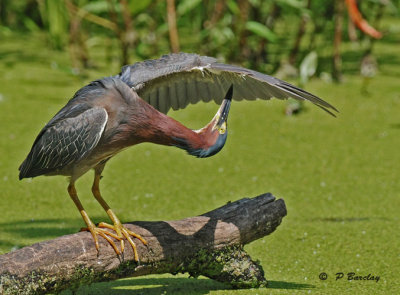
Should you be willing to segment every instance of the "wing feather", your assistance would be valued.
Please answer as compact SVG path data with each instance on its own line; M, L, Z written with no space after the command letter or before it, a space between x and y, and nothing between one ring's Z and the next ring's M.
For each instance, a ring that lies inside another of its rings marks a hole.
M200 97L202 97L201 101L208 102L212 99L211 96L209 86L210 85L206 82L202 81L197 81L197 87Z
M187 97L188 99L191 104L195 104L200 100L196 98L199 97L200 93L197 90L197 81L195 80L191 80L193 81L188 81L187 86Z
M164 86L167 87L169 91L168 90L170 104L173 110L179 110L178 98L176 88L176 84L175 82L171 83L169 87L168 86Z
M157 103L157 98L158 88L154 88L156 89L152 89L151 93L150 91L149 99L149 103L157 109L159 109L158 102Z
M61 169L84 158L98 144L107 122L108 118L106 110L102 108L88 108L84 107L81 113L73 117L67 117L63 119L60 115L56 121L49 121L53 124L47 124L44 129L40 133L27 157L20 167L20 179L27 177L33 177L53 172Z
M186 107L186 81L183 81L185 82L179 84L175 83L176 84L176 88L175 86L177 93L178 105L180 109L182 109Z
M338 111L335 107L316 96L286 82L265 74L233 65L218 63L214 58L193 54L181 53L167 55L155 60L145 61L129 66L125 66L117 77L121 79L131 87L142 97L159 110L166 113L171 108L175 110L184 108L190 103L194 104L200 101L206 102L212 100L220 105L227 90L233 83L235 90L233 94L233 100L249 100L262 99L267 100L273 97L284 99L291 97L298 100L308 100L333 115L332 111ZM149 98L155 90L165 87L166 91L159 91L158 102Z
M168 95L168 89L164 86L163 86L158 89L159 92L158 97L159 110L163 113L167 113L171 105L170 102L170 98Z

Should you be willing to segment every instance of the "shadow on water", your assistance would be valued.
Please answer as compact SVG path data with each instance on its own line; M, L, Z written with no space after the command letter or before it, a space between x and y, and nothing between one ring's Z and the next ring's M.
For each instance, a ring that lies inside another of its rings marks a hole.
M211 291L216 290L231 290L230 286L209 279L179 278L135 278L133 279L127 279L104 283L97 283L90 286L81 287L76 291L75 295L92 294L112 294L110 295L123 294L135 295L144 294L154 295L165 294L192 294L196 295L207 294ZM66 291L60 295L74 294L70 291Z
M315 288L315 286L310 284L298 283L294 282L274 281L268 281L268 285L267 288L272 289L289 289L287 290L293 289L300 290L311 289Z
M367 217L329 217L327 218L314 218L310 221L314 221L331 222L353 222L368 221L371 219Z
M318 217L316 218L309 219L309 221L314 222L334 222L332 223L339 222L359 222L375 220L391 220L385 217Z
M0 238L4 234L10 234L17 239L27 239L44 240L78 232L84 225L83 221L78 216L77 218L65 219L29 219L10 222L4 222L0 223ZM16 245L4 239L0 239L0 248L5 248L5 249L17 246L18 248L32 244L28 241L25 243ZM94 217L92 220L96 223L103 221L107 217Z
M105 283L97 283L90 286L81 287L75 294L77 295L88 294L88 295L95 294L126 294L133 295L146 294L150 295L161 294L192 294L194 295L207 294L211 291L222 290L234 290L229 285L217 282L210 279L202 278L197 279L191 278L132 278ZM292 282L276 281L268 281L268 285L267 289L304 290L312 289L316 286L308 284ZM66 291L60 294L65 295L72 294L72 291Z

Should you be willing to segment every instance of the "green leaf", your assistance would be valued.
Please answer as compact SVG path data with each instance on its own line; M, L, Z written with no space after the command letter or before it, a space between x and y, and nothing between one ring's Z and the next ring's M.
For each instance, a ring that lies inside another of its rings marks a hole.
M23 19L23 22L25 26L28 30L32 32L36 32L40 31L40 28L39 27L31 18L27 17Z
M240 12L239 6L237 5L236 1L232 0L231 0L227 2L227 5L229 9L233 14L238 15Z
M246 24L245 28L251 32L261 37L266 39L271 42L275 42L277 39L277 37L274 32L270 30L267 26L261 23L253 21L247 21Z
M276 2L280 4L286 5L293 8L298 9L302 9L306 8L306 4L305 1L301 0L277 0Z
M179 15L183 15L192 10L202 2L201 0L186 0L179 2L179 3L177 7L177 14Z
M132 0L128 2L130 3L129 4L130 10L133 15L135 15L141 12L147 8L152 2L151 0Z
M92 1L82 7L82 9L83 9L94 14L98 14L105 13L109 11L109 5L107 1Z
M62 49L66 42L67 29L68 25L67 20L67 12L65 9L64 3L60 1L47 0L46 3L47 23L50 40L55 49Z

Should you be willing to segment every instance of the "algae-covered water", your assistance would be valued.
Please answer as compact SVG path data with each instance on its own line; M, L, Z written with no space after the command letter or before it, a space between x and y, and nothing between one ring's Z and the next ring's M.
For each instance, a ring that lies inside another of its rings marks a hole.
M172 275L150 276L82 287L76 294L284 294L303 293L326 294L393 294L400 290L399 210L400 206L400 84L400 57L397 39L377 42L375 49L380 66L378 75L369 82L367 95L361 92L362 79L357 73L345 75L343 84L335 84L316 79L307 84L307 89L335 105L341 111L337 118L333 118L310 104L305 104L306 110L298 116L284 116L285 103L281 101L234 102L231 108L228 140L223 150L213 158L199 159L188 156L182 150L148 144L138 145L119 154L107 164L102 182L102 193L122 221L179 219L204 213L231 201L270 192L286 201L288 213L275 233L246 246L246 250L263 265L269 285L266 289L236 290L202 277L198 279ZM22 36L11 33L2 36L0 50L0 254L40 241L76 232L84 223L66 191L67 181L62 177L44 177L18 181L18 167L28 152L38 132L78 89L93 79L118 73L117 63L103 63L101 48L97 48L98 55L97 68L88 71L85 76L73 74L69 66L68 53L47 50L43 36ZM199 104L170 115L191 128L200 128L210 120L218 107L213 104ZM106 220L106 215L91 195L92 173L88 174L78 181L77 189L84 206L95 222ZM375 276L374 280L348 280L347 274L353 272L358 277ZM349 45L344 54L350 56L353 49ZM325 281L319 278L323 271L328 276ZM343 277L336 281L337 273L343 273Z

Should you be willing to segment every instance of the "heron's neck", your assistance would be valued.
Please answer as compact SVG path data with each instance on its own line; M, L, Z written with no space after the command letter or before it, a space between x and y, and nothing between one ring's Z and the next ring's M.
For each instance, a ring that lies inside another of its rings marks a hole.
M138 119L135 115L132 129L135 139L141 139L136 143L143 142L150 142L170 146L175 146L185 150L190 154L197 157L207 157L213 155L223 147L226 137L219 139L219 133L211 128L214 124L214 119L207 125L203 128L197 131L188 128L172 118L158 111L149 105L148 105L141 109L145 112Z

